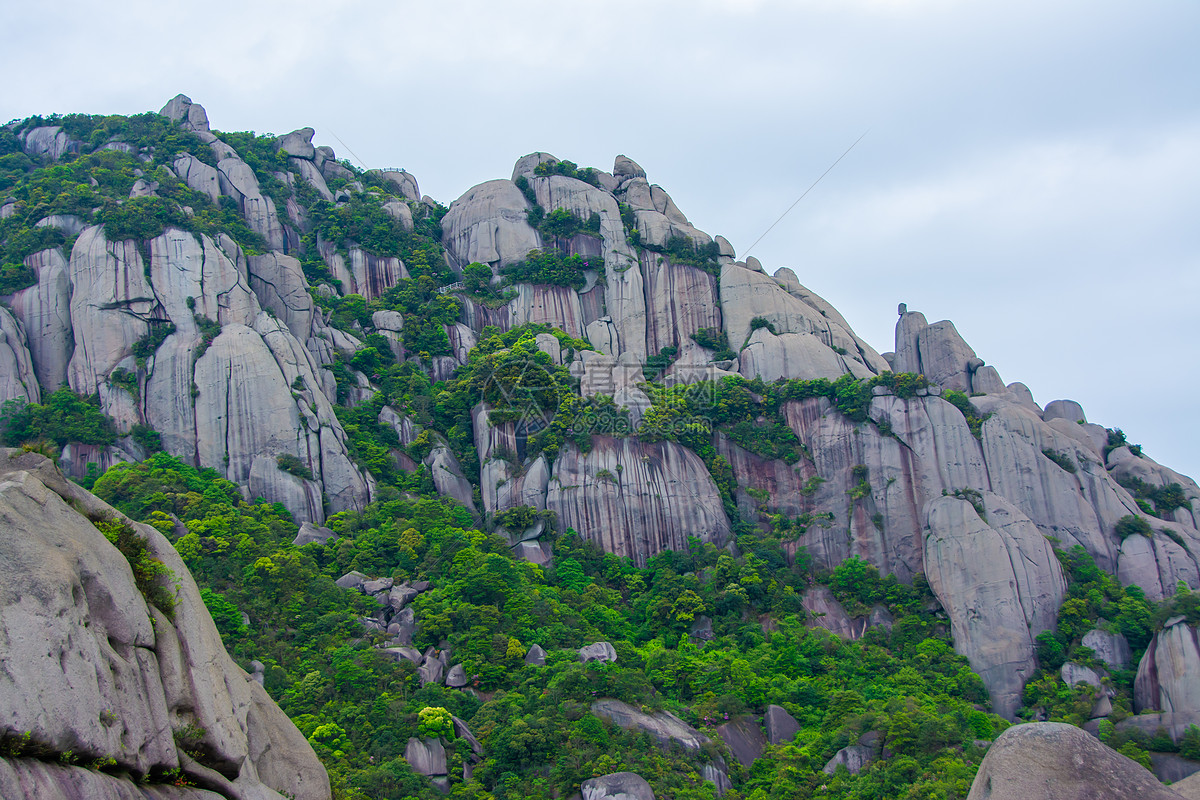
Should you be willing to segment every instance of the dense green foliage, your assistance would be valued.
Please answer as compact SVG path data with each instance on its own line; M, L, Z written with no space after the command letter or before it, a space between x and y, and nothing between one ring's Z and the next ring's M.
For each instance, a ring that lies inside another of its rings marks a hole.
M711 798L697 770L716 750L694 756L656 746L648 736L615 728L587 711L601 696L674 712L716 740L715 725L779 702L804 724L796 743L775 747L747 773L733 766L733 797L871 797L911 791L922 796L964 796L980 756L971 741L994 736L1005 723L977 708L987 700L981 682L950 648L924 582L909 586L883 578L867 563L852 559L827 578L834 592L855 615L882 603L896 618L891 631L875 628L859 642L848 642L805 626L798 595L820 577L788 562L775 544L743 537L740 558L696 542L687 551L658 555L643 569L598 549L569 531L555 542L557 568L548 571L512 558L506 541L476 530L464 510L434 496L397 498L330 518L338 537L325 545L292 546L296 527L279 506L245 503L234 485L159 453L140 465L116 465L96 483L99 496L174 537L173 513L188 531L174 542L200 585L231 653L244 664L255 658L266 664L266 687L299 726L328 767L340 798L437 796L401 759L408 736L447 732L441 708L467 721L486 749L472 782L454 787L458 797L546 797L574 792L591 775L631 768L646 777L664 797ZM334 578L355 569L370 575L429 580L433 587L416 600L419 648L447 641L482 698L437 686L420 687L412 664L387 658L371 646L382 634L365 634L356 619L376 607L372 600L334 585ZM876 730L892 754L857 776L819 772L834 751ZM600 639L615 644L617 664L578 664L574 648ZM701 614L711 618L715 640L694 642L687 633ZM536 642L550 653L545 668L525 667L525 651ZM450 740L451 775L468 751L463 742ZM754 609L769 612L769 624L746 616Z
M100 411L98 397L84 398L64 387L50 394L43 404L8 401L0 414L0 425L3 429L3 440L7 446L16 446L41 441L52 442L60 448L71 442L93 445L109 445L116 441L117 436L111 420Z
M561 175L577 179L596 187L600 187L600 183L595 169L590 167L580 169L577 164L568 160L552 162L548 161L540 163L535 167L534 174L540 177L545 177L553 175Z
M603 261L599 258L590 259L577 255L565 256L557 250L533 250L528 253L525 261L515 262L502 268L500 273L512 283L521 283L544 284L563 286L578 290L584 288L586 281L585 270L597 270L603 273Z

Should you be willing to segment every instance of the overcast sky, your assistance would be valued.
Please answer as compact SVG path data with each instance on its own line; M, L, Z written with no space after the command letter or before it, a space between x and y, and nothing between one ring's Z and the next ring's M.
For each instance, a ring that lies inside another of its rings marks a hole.
M417 176L423 191L447 205L476 182L509 175L518 156L537 150L608 170L618 152L637 160L701 230L727 236L741 255L865 130L863 141L752 251L770 271L785 265L838 308L861 336L881 351L891 350L898 301L934 320L948 319L1005 380L1026 382L1040 403L1063 397L1081 401L1090 420L1122 429L1154 459L1200 479L1197 355L1200 310L1200 2L870 0L690 0L686 2L353 2L87 2L65 0L50 11L30 3L6 3L0 14L0 39L10 76L0 97L0 120L54 112L131 113L157 109L179 91L205 106L215 129L283 133L306 125L317 129L316 141L367 167L404 167Z

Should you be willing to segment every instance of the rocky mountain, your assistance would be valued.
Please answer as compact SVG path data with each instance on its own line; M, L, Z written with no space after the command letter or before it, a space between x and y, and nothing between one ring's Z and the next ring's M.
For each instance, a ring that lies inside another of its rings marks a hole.
M554 535L568 530L639 567L695 541L736 552L749 531L777 542L788 558L825 573L856 557L904 583L927 579L959 651L982 679L996 713L1014 720L1040 663L1039 634L1054 629L1070 583L1058 555L1078 548L1100 569L1155 603L1200 586L1200 486L1154 461L1067 399L1039 405L1023 383L1005 383L946 321L933 322L901 305L891 352L878 353L788 267L770 273L723 238L699 230L636 162L619 155L608 173L538 152L519 158L510 177L482 182L446 207L421 194L415 176L396 170L358 170L312 142L311 127L273 138L213 132L204 109L180 94L153 117L31 120L6 128L6 185L21 190L0 204L5 245L4 308L0 308L0 400L41 408L64 385L112 421L110 432L61 441L60 463L77 478L161 448L190 466L207 468L313 527L413 488L400 475L425 475L440 494L461 503L482 527L506 536L514 554L550 568ZM1157 632L1138 670L1137 701L1177 738L1200 719L1195 627L1177 623ZM813 588L803 604L862 636L838 602Z

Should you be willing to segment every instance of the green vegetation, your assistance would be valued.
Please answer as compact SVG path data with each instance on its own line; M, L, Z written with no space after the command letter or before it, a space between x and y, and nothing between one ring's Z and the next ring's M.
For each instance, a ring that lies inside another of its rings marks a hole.
M1153 634L1169 618L1179 614L1191 624L1200 623L1200 597L1181 583L1176 595L1158 604L1148 601L1139 586L1123 587L1116 578L1100 569L1080 545L1067 550L1055 550L1068 581L1068 593L1059 611L1055 630L1041 633L1036 640L1040 671L1025 685L1023 718L1046 718L1081 726L1089 720L1100 691L1083 683L1067 687L1058 673L1063 663L1070 661L1092 668L1101 676L1106 690L1116 693L1111 699L1114 710L1108 720L1101 722L1100 739L1111 747L1144 764L1149 760L1148 751L1181 752L1185 757L1196 758L1195 743L1200 740L1200 730L1175 744L1163 731L1153 737L1133 727L1118 731L1113 726L1133 713L1132 697L1136 668ZM1096 628L1125 635L1131 650L1131 668L1112 671L1081 643L1083 635ZM1140 518L1129 516L1121 521Z
M300 458L293 454L287 453L277 455L276 460L278 468L283 471L306 480L312 480L313 476L311 471L305 462Z
M1118 479L1118 483L1132 494L1142 511L1151 515L1161 517L1179 508L1185 508L1190 511L1193 507L1184 493L1183 487L1178 483L1171 483L1164 486L1154 486L1134 476L1125 476Z
M111 420L100 411L98 396L84 398L64 387L47 396L44 403L23 403L19 400L7 401L0 412L0 426L3 430L3 441L6 446L19 446L41 441L54 443L60 449L70 442L102 446L110 445L116 441L117 435Z
M1043 449L1042 453L1062 469L1073 474L1077 473L1077 467L1073 460L1066 454L1050 449Z
M595 270L603 274L604 270L603 261L600 257L588 258L577 255L566 256L555 250L533 250L528 253L525 261L509 264L501 269L501 273L510 283L523 283L557 285L579 290L585 286L586 280L584 273L588 270Z
M148 521L170 536L202 588L230 653L244 664L255 658L266 664L266 689L295 721L329 769L338 797L438 797L401 759L408 736L446 736L450 765L461 764L468 750L446 725L449 713L465 719L486 750L471 782L460 784L452 767L455 797L548 797L573 793L591 775L631 768L646 777L664 797L710 798L697 769L715 750L696 756L658 747L646 735L622 730L589 714L588 705L601 696L674 712L716 740L714 725L773 703L783 704L804 726L796 742L775 747L748 772L727 758L735 784L731 798L858 796L964 795L982 754L971 742L996 735L1006 723L977 708L986 701L983 686L939 631L933 600L923 580L902 585L855 558L825 578L807 571L805 558L790 566L777 544L743 535L738 557L696 541L685 551L658 555L642 570L567 532L555 541L555 568L546 570L512 558L506 541L473 529L468 513L427 490L376 503L360 514L337 514L327 522L339 535L326 545L291 546L296 527L279 506L245 503L233 484L159 453L139 465L117 465L97 481L96 492L115 506ZM333 585L333 580L353 568L374 576L431 581L432 587L412 603L421 624L415 647L447 641L482 698L434 685L421 688L411 663L386 658L372 646L382 635L365 634L356 619L376 607L373 600ZM896 617L892 631L876 628L854 643L805 626L798 596L815 580L827 580L836 595L856 616L881 603ZM856 776L826 776L819 770L834 752L876 730L891 754ZM574 648L599 640L611 641L619 654L617 664L578 664ZM686 633L700 615L711 617L715 639L700 648ZM545 668L525 667L523 654L536 642L549 652ZM751 608L771 613L770 627L745 619ZM182 519L186 533L177 535L170 513Z
M1149 524L1144 518L1133 515L1127 515L1120 518L1115 526L1115 532L1119 538L1123 540L1133 535L1141 535L1149 539L1152 535L1152 530Z
M552 162L542 162L535 167L534 174L540 177L547 177L553 175L561 175L579 180L599 188L600 184L596 170L590 167L580 168L575 163L567 160Z
M1137 444L1130 444L1127 440L1126 434L1119 428L1115 429L1107 429L1107 442L1103 452L1105 459L1112 450L1122 447L1128 447L1131 453L1138 457L1142 457L1142 446Z
M93 524L125 557L131 567L137 587L147 601L162 611L170 619L174 619L175 595L170 586L175 580L175 574L159 560L150 555L148 541L128 523L116 518L94 518Z
M692 334L691 338L703 347L714 350L713 361L731 360L738 355L729 347L726 332L717 328L703 328Z
M980 417L971 403L969 398L965 393L955 390L947 390L942 393L942 398L960 410L966 420L973 435L978 439L982 439L982 424L991 414Z

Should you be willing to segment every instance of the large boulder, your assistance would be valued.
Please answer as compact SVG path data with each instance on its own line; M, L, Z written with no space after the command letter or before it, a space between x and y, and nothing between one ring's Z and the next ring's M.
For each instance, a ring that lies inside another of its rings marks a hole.
M541 246L541 237L525 220L530 203L511 180L492 180L474 187L452 203L442 222L443 242L451 256L461 266L474 262L486 263L496 268L525 259L528 252Z
M1024 683L1036 668L1034 638L1043 631L1052 629L1067 586L1058 560L1044 536L1012 503L987 491L975 500L982 508L977 510L970 501L952 496L940 497L928 504L925 540L925 561L930 586L949 615L956 650L965 655L990 692L994 712L1012 719L1020 704Z
M1081 729L1063 723L1032 723L1010 727L992 744L975 777L968 800L1030 800L1035 797L1059 800L1179 800L1180 796L1160 783L1152 773L1132 760L1107 747Z
M800 724L793 716L780 706L776 705L769 705L766 710L764 721L768 743L774 745L792 741L800 729Z
M602 663L615 663L617 660L617 654L612 644L605 641L601 641L580 648L578 654L579 662L586 663L594 661Z
M5 535L0 538L0 641L5 641L5 668L0 673L0 735L29 735L34 743L50 752L96 759L113 758L119 767L142 773L180 768L202 788L231 788L224 796L275 797L274 790L313 800L330 797L329 780L308 743L259 685L230 659L196 586L174 547L154 528L131 521L66 479L42 455L0 450L0 514L5 520ZM172 571L175 600L171 618L141 596L127 560L91 522L105 518L127 526L146 541L148 552ZM173 734L189 724L202 730L203 765L180 751ZM25 794L4 792L4 797L52 797L50 790ZM0 761L0 773L18 768Z
M1172 617L1153 637L1138 666L1134 696L1136 711L1162 711L1172 737L1179 738L1190 724L1200 724L1200 647L1200 637L1196 627L1189 625L1183 617Z
M1081 642L1084 647L1090 648L1098 659L1113 669L1118 670L1126 669L1129 665L1131 653L1127 638L1121 633L1113 633L1100 629L1095 629L1085 634Z
M761 727L756 719L752 717L742 717L718 726L716 731L737 761L748 770L757 758L762 755L767 743L766 738Z
M445 749L440 740L427 738L419 739L414 737L408 740L405 750L405 759L415 772L430 777L438 776L447 774L447 763Z
M853 775L860 772L875 759L876 754L873 748L861 745L853 745L841 749L826 763L822 770L826 775L833 775L839 766L845 767L848 772Z
M591 712L597 716L606 719L623 728L644 731L665 747L677 742L685 751L696 752L710 739L669 712L664 711L648 713L621 701L613 699L602 699L591 704Z
M583 781L580 788L582 800L655 800L655 796L648 782L635 773L629 772L609 774Z

